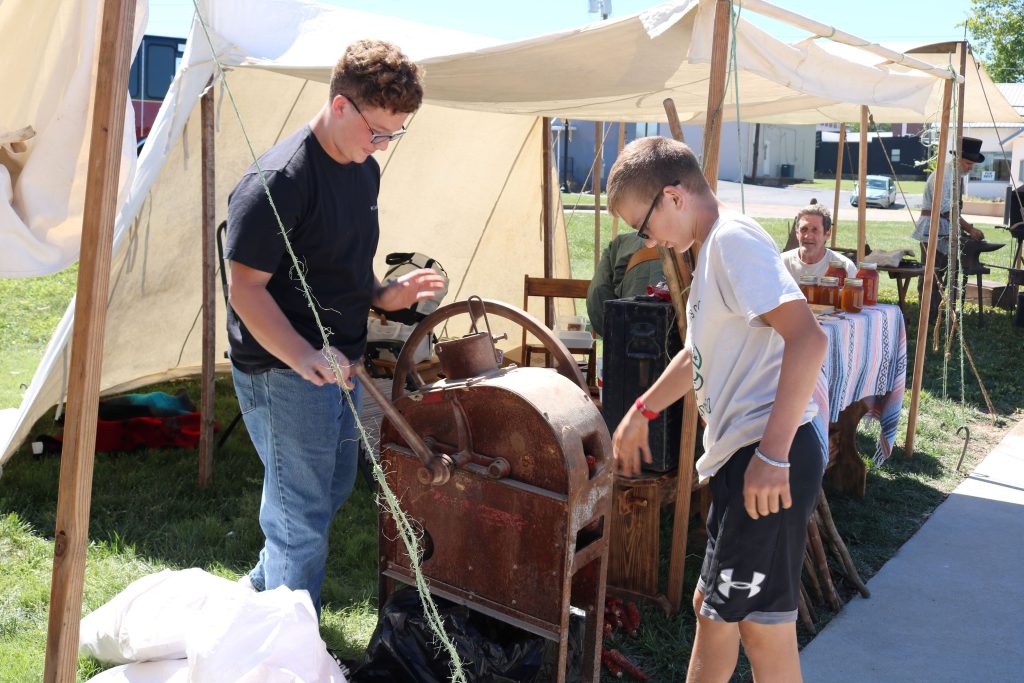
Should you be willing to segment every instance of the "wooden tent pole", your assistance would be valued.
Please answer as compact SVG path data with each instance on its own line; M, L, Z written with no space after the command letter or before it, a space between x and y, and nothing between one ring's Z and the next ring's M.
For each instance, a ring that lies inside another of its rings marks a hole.
M931 214L925 268L920 305L911 396L908 418L907 434L904 447L904 456L910 457L913 453L916 425L922 379L922 374L927 342L929 310L927 303L932 294L937 245L937 237L942 194L941 183L944 176L949 129L949 114L953 81L947 80L944 85L943 102L941 109L941 123L936 170L936 190L933 194L932 203L930 208Z
M202 333L202 362L200 408L201 412L198 483L202 488L212 484L214 441L214 398L216 323L216 301L215 240L216 222L214 113L212 80L201 100L202 216Z
M949 251L947 279L951 286L952 298L949 305L953 306L960 296L960 285L958 271L960 256L960 234L959 225L953 225L950 220ZM964 110L963 102L965 93L965 80L958 85L956 139L953 148L955 150L956 174L960 174L959 160L962 148ZM966 41L959 41L956 49L960 59L960 75L965 77L966 69ZM960 188L962 193L962 179L957 184ZM983 294L980 290L978 293L979 301ZM959 220L959 208L956 213Z
M618 122L618 130L617 153L616 158L621 155L625 142L625 122ZM612 237L613 239L618 236L619 221L619 215L613 215L612 222Z
M836 176L835 180L834 201L833 220L831 240L831 247L834 249L836 245L839 220L840 195L845 144L846 140L846 125L845 122L840 125L839 144L837 154Z
M46 683L75 682L95 451L99 395L114 225L127 93L136 0L105 0L102 6L101 25L82 232L69 377L68 396L57 503L54 550L44 675Z
M544 277L549 278L554 277L554 241L552 195L553 189L551 179L552 161L550 131L551 119L543 116L541 120L542 132L542 218ZM545 298L545 325L550 328L554 325L554 301L550 298Z
M868 107L863 105L860 108L860 134L858 179L857 258L857 263L863 261L865 248L866 216L866 182L868 159Z
M594 271L596 272L600 258L602 247L601 222L602 213L601 208L601 188L603 165L603 145L604 123L595 121L594 126L595 141L592 180L592 189L594 197Z
M692 392L687 392L688 400L684 400L679 456L667 596L673 610L678 611L682 603L683 581L694 467L694 455L697 426L697 410ZM704 174L714 192L717 186L722 115L721 103L724 97L731 14L731 0L717 0L714 28L712 56L704 141ZM683 276L683 280L678 304L674 301L681 331L684 340L686 320L685 312L686 296L692 275L687 267L682 267L680 255L673 250L672 264ZM681 131L674 106L669 112L670 127ZM694 245L690 252L690 264L695 264L699 245Z
M719 166L721 130L727 64L731 0L716 0L716 9L714 26L712 56L710 67L710 80L707 104L704 141L702 158L705 176L713 192L717 192L717 179Z

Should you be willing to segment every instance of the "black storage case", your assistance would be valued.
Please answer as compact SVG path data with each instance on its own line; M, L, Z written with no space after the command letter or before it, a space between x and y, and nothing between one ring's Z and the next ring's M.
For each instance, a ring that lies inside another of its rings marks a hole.
M640 296L633 298L604 301L603 375L602 411L609 430L613 432L629 408L640 395L651 386L682 346L672 304L652 297ZM650 445L653 463L643 463L643 470L665 472L677 467L682 417L682 400L663 411L650 425Z

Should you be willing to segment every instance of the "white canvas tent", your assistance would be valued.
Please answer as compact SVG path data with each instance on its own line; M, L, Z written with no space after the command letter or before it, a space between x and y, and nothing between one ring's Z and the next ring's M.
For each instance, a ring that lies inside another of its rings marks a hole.
M489 46L483 39L297 0L218 0L199 3L209 25L218 60L230 68L227 78L255 150L262 151L309 119L325 99L330 69L342 47L358 37L391 39L427 68L427 105L410 121L410 134L382 156L381 237L378 258L393 250L426 252L442 261L452 279L449 301L475 294L515 302L521 297L523 273L543 273L542 152L547 137L539 117L559 115L600 120L662 120L662 99L673 97L684 121L703 121L707 95L714 0L674 1L635 16L511 44ZM200 313L200 205L198 98L216 72L204 31L196 24L180 69L157 119L117 223L101 387L106 392L198 372L201 346L196 321ZM906 73L830 55L813 44L787 45L740 20L737 45L741 115L746 120L799 122L855 119L862 103L905 120L925 119L942 85L933 74ZM13 422L0 436L0 464L11 455L40 415L63 398L73 309L68 308ZM251 160L229 102L218 89L217 178L218 220L225 216L227 193ZM563 231L556 229L555 275L568 275L568 260ZM722 114L734 119L731 87Z

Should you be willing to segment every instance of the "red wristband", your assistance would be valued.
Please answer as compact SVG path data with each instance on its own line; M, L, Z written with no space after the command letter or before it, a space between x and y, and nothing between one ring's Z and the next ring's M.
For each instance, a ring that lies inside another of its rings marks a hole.
M646 407L641 398L637 398L634 405L637 410L648 420L653 420L659 417L660 413L655 411L650 410Z

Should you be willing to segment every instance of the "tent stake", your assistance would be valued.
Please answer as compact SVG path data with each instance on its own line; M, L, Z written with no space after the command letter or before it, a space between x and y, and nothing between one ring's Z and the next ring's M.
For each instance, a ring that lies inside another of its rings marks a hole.
M202 214L202 298L202 363L200 408L201 412L198 481L199 486L206 487L212 483L213 469L214 435L213 429L215 401L214 396L215 366L214 349L216 342L216 280L214 247L216 215L214 112L212 79L201 99Z
M114 224L121 152L135 10L135 0L107 0L103 3L85 198L67 405L58 494L50 604L44 672L45 683L74 683L76 674L95 449L99 395Z
M910 408L909 408L907 434L903 451L905 457L912 457L922 380L922 374L927 340L929 308L926 302L930 300L932 293L936 255L938 226L942 194L940 190L933 193L929 231L924 277L920 304ZM936 172L937 184L944 176L946 160L945 153L948 143L950 107L953 81L947 80L944 84L940 134Z
M839 220L840 195L844 154L844 150L846 139L846 122L840 124L840 130L838 147L834 196L833 225L832 224L831 247L834 249L836 245Z

